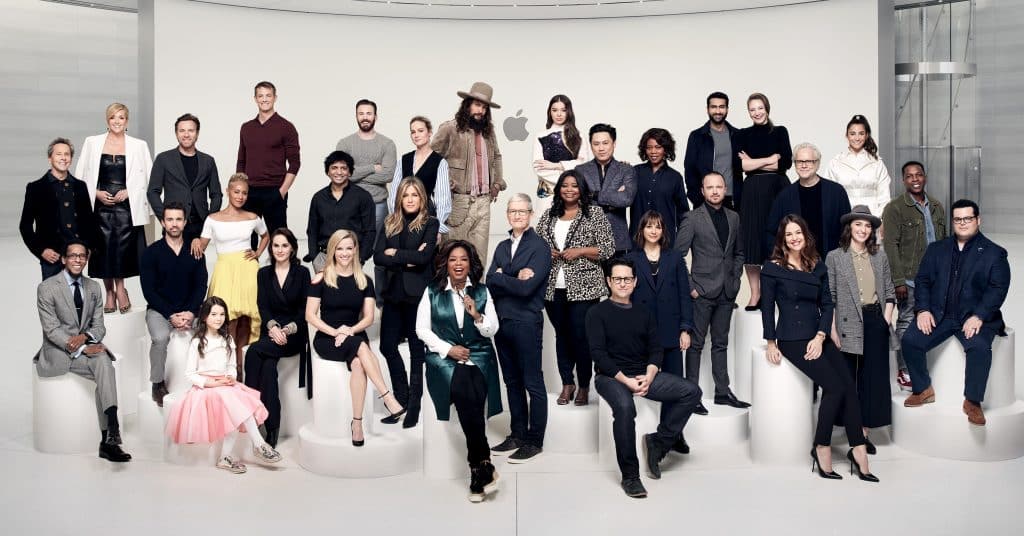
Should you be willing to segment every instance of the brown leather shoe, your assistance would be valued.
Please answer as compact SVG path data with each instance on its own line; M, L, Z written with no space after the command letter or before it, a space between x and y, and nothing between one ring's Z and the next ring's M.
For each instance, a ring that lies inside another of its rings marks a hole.
M920 393L912 394L905 400L904 405L906 407L918 407L928 403L933 403L935 400L935 393L933 387L930 386Z
M574 395L576 391L576 385L563 385L562 390L555 402L559 405L567 405Z
M963 401L963 411L967 416L969 423L979 426L984 426L987 422L981 407L967 400Z
M579 406L585 406L589 404L589 387L580 387L578 391L574 401L574 405Z

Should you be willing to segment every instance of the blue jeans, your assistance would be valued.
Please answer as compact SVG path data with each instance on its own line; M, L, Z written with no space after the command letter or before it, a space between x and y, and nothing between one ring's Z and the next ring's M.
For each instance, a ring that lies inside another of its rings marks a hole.
M547 420L547 395L542 374L542 353L543 319L539 318L534 321L524 321L512 319L502 319L501 328L495 336L495 344L503 379L506 387L511 421L511 437L542 449Z
M965 338L961 323L947 317L937 324L929 335L924 334L917 326L916 322L911 322L902 339L902 350L911 378L914 393L919 393L931 386L931 379L927 367L927 352L954 335L966 352L966 365L964 397L973 402L980 403L984 397L992 360L992 342L996 334L994 330L983 326L979 332L970 339Z

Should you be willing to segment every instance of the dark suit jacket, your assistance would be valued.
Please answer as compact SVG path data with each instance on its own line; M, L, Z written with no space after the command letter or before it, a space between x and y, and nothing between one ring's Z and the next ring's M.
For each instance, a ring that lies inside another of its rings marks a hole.
M182 164L178 147L158 154L153 163L147 194L148 201L155 215L162 220L164 203L175 201L183 203L187 208L194 205L200 222L210 213L220 210L223 195L215 162L212 156L197 150L198 165L197 176L194 185L190 185Z
M703 204L687 214L682 223L675 245L676 250L685 256L688 251L692 252L690 279L690 287L697 290L700 296L711 299L717 298L724 290L725 297L731 300L738 294L744 259L743 243L739 238L739 215L733 210L723 207L729 227L727 242L723 247L721 243L707 206Z
M521 238L514 257L511 254L511 238L501 241L497 246L492 258L492 263L486 275L486 283L494 301L495 308L499 319L512 319L526 321L541 321L545 293L552 264L550 248L542 237L531 227L526 230ZM517 279L519 271L527 267L534 272L533 277L524 281ZM501 273L496 272L500 267Z
M637 185L634 168L627 164L613 159L608 164L603 184L600 175L600 166L595 159L575 167L576 171L583 174L594 201L592 204L602 208L611 227L615 243L615 250L627 250L632 248L632 240L629 234L626 216L626 209L632 205L637 191Z
M684 160L684 172L687 195L695 208L703 203L702 184L703 177L708 173L714 171L714 144L710 129L710 122L706 122L703 126L689 133ZM732 170L733 198L734 206L739 207L741 197L743 176L742 165L739 156L739 130L726 122L732 146L733 160Z
M418 302L431 278L433 271L432 262L437 244L437 237L439 226L438 220L431 216L419 230L413 232L406 224L399 233L389 237L383 228L377 238L373 258L376 266L385 267L385 280L377 283L381 286L380 294L386 302L393 285L402 284L406 293ZM385 255L384 251L389 248L393 248L397 250L393 256ZM418 249L423 244L427 246L422 250Z
M260 331L261 337L268 337L270 321L273 321L283 328L290 323L295 323L298 331L289 337L287 346L295 350L283 354L285 355L297 354L308 338L307 323L305 319L305 306L311 279L308 269L300 264L292 264L283 286L279 285L273 264L259 268L257 275L257 304L261 321Z
M678 348L680 332L693 329L693 309L685 258L678 251L671 249L662 250L656 284L646 255L641 248L630 253L626 256L634 262L637 280L631 300L634 305L644 307L649 310L657 325L657 340L663 348Z
M60 231L58 200L50 180L51 175L48 171L42 178L29 183L26 187L25 199L19 226L20 233L25 244L36 257L40 256L47 247L61 254L64 253L65 240ZM69 173L65 180L70 181L74 190L78 235L91 249L97 246L98 227L92 211L93 204L86 185L83 181L77 179Z
M839 239L842 229L840 218L851 211L851 207L848 195L844 187L838 183L822 177L820 179L822 188L821 193L822 199L823 237L816 237L817 247L822 257L839 246ZM796 182L783 189L774 200L765 230L766 252L772 252L779 224L784 216L791 214L802 215L800 201L800 184Z
M820 331L827 335L831 333L834 310L826 264L820 260L811 272L788 269L769 261L763 264L761 276L762 303L761 310L764 335L765 340L791 341L811 339ZM775 307L777 303L779 312L779 322L775 325Z
M961 323L974 314L978 316L987 327L1002 335L1005 327L1000 309L1007 295L1010 282L1010 269L1007 258L1007 251L980 233L968 245L970 250L961 261L962 285L956 322ZM930 244L924 254L914 282L914 312L925 311L931 312L937 324L943 320L948 288L951 274L951 251L957 246L955 235Z

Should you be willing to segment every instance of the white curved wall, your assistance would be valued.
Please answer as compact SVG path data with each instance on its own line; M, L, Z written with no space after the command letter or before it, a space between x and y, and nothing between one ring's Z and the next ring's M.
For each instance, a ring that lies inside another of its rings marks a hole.
M636 144L644 129L657 125L671 130L679 143L676 167L681 169L686 133L705 122L704 99L711 90L725 90L733 99L730 119L738 126L748 126L744 103L747 94L759 90L771 97L774 122L788 126L794 143L806 140L819 144L826 160L844 147L843 128L854 112L878 117L878 0L839 0L803 5L714 14L579 21L416 21L284 13L170 0L154 5L154 46L155 152L174 147L173 120L184 111L197 114L203 122L199 146L216 157L223 178L233 173L240 124L256 115L251 88L261 78L273 81L279 90L278 111L299 128L303 165L290 199L289 222L298 233L304 232L309 198L326 183L321 163L338 139L355 131L354 102L364 96L379 103L378 130L395 140L400 154L412 149L407 134L407 120L420 113L438 123L452 116L460 102L454 93L481 79L495 86L496 123L522 109L531 133L542 130L548 98L559 92L572 97L581 131L594 122L610 122L620 131L617 158L637 163ZM535 192L530 142L507 142L502 136L505 175L513 191ZM505 227L501 211L495 211L494 232Z

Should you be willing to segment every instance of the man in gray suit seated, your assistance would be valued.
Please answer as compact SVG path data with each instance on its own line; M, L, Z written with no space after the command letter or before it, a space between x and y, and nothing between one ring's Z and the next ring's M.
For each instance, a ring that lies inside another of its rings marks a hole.
M70 372L96 382L96 404L102 438L99 448L99 456L113 462L128 462L132 457L120 448L121 440L117 415L117 394L113 358L101 342L105 335L102 307L103 295L99 284L83 275L83 270L88 262L89 252L81 241L72 240L67 243L62 259L65 268L60 273L45 280L39 286L37 292L38 311L43 333L43 344L34 359L39 377L56 377Z
M744 255L739 234L739 217L736 212L724 206L726 187L723 175L712 171L702 178L702 192L705 202L684 216L675 247L685 255L692 251L690 277L691 295L694 300L694 320L695 328L685 359L685 378L693 382L698 382L701 356L709 327L712 341L711 359L715 390L714 404L743 408L750 407L749 403L738 400L730 389L727 365L727 352L731 318L740 284ZM700 402L693 412L705 416L709 412Z
M633 248L626 217L627 208L632 206L637 190L637 185L634 168L629 164L613 159L617 134L615 128L607 124L599 123L592 126L589 131L589 137L594 159L578 166L576 170L583 174L594 199L593 203L601 207L610 224L615 242L615 256L621 256Z

